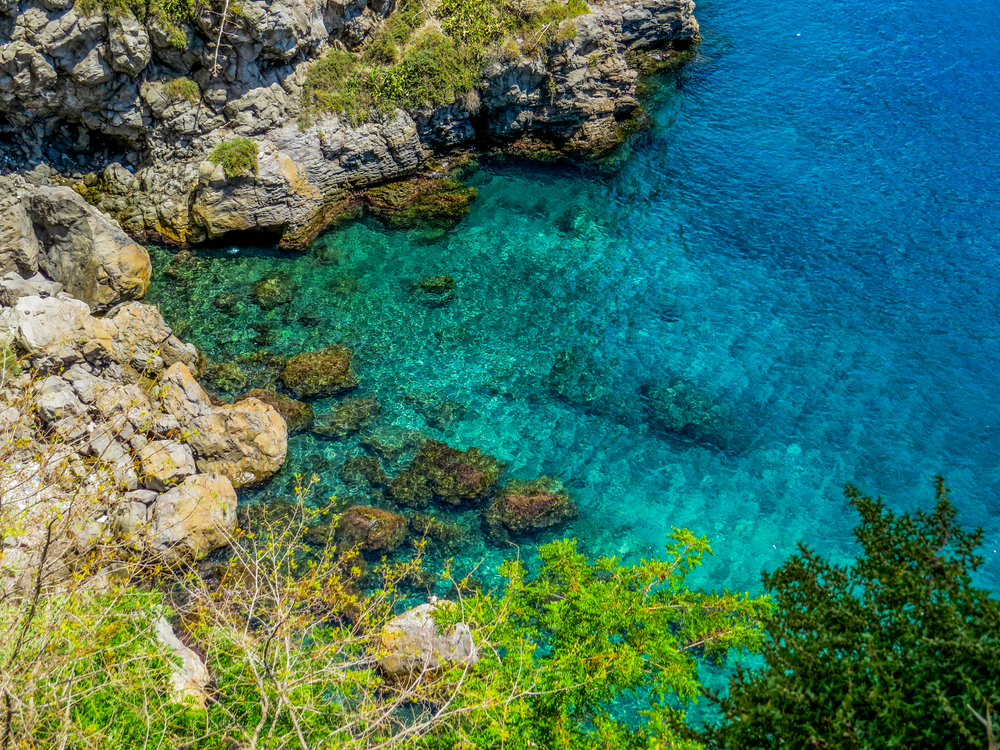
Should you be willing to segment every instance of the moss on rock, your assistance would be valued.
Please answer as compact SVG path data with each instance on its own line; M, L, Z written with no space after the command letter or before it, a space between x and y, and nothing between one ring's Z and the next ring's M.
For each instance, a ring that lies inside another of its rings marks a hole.
M555 527L577 516L577 508L560 482L552 477L540 477L532 481L513 480L504 485L483 514L484 523L490 535L496 540L505 540L508 535L520 536Z
M341 439L357 432L380 416L382 412L382 407L379 401L374 397L347 399L325 414L319 416L311 429L314 433L328 437Z
M396 548L405 540L408 530L408 522L405 517L387 510L371 506L354 505L348 508L340 515L335 537L340 544L351 546L359 546L364 550L377 552L390 551Z
M340 345L333 345L317 351L301 353L289 359L280 377L285 386L298 397L315 397L333 395L354 389L359 383L359 379L353 370L351 364L353 354L350 349Z
M474 447L462 452L436 440L428 440L423 443L410 466L390 483L389 490L392 497L401 504L413 507L425 507L432 499L451 505L462 505L486 500L493 494L500 479L506 471L506 464Z
M478 190L450 178L398 181L367 190L366 197L369 212L383 220L386 224L394 228L430 226L451 227L469 214L472 201L478 196Z

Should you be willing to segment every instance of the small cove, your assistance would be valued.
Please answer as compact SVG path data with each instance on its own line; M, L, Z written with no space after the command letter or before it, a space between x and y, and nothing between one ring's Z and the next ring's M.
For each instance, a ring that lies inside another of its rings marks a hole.
M859 2L782 4L766 17L757 4L713 1L697 10L706 40L692 66L663 80L649 105L654 127L637 138L617 171L485 161L467 180L480 191L470 216L449 233L391 230L367 219L333 231L302 255L241 246L199 252L197 270L185 281L164 275L173 251L154 247L154 284L148 298L216 363L265 349L283 356L341 341L354 350L361 395L376 395L384 409L380 424L420 429L459 448L475 446L508 462L508 477L558 476L579 502L581 517L565 530L590 554L655 555L673 525L711 537L716 553L702 575L712 586L755 590L761 569L774 567L802 541L838 557L851 554L853 517L840 496L846 481L908 509L931 499L930 476L945 473L966 523L987 529L985 579L997 589L997 490L1000 486L1000 394L996 238L1000 229L1000 196L989 123L1000 97L1000 54L985 36L1000 23L997 9L981 1L964 10L905 2L877 8ZM316 496L353 494L336 476L346 457L363 453L356 437L338 441L307 434L292 437L287 468L266 487L245 493L246 501L283 495L297 471L321 477ZM722 430L696 441L671 434L655 406L663 388L684 391L688 409L720 407ZM468 568L482 560L485 577L512 551L483 541L474 512L453 518L474 532L455 556ZM286 274L296 288L292 301L266 312L252 302L252 284L270 273ZM455 300L435 307L412 293L413 278L448 273L456 280ZM427 417L441 403L450 404L451 422ZM944 60L938 51L956 37L965 41ZM219 295L236 295L224 310Z

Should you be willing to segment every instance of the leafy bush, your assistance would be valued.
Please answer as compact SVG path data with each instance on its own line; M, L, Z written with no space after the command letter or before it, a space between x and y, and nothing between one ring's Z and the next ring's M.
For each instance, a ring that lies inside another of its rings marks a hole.
M941 477L937 477L934 511L897 515L850 486L845 493L862 520L854 530L862 551L855 563L845 566L833 565L805 546L774 573L763 576L766 588L775 596L776 610L764 623L769 635L762 652L767 665L759 671L739 671L731 682L729 695L721 702L726 721L701 735L710 747L752 750L759 748L820 748L828 750L879 750L886 748L984 749L1000 697L1000 603L986 591L973 585L972 575L984 562L975 552L983 540L982 530L966 531L955 523L956 515Z
M111 21L131 14L143 24L153 20L160 24L169 35L173 47L185 50L187 43L187 36L182 27L194 19L195 9L195 0L78 0L76 5L81 15L91 15L100 12Z
M760 641L756 620L770 611L767 601L729 593L713 594L689 589L685 578L709 550L706 541L678 531L665 559L626 565L611 557L590 562L568 540L541 547L541 564L533 570L516 561L505 566L506 590L455 598L456 606L438 609L438 626L445 630L460 619L470 625L482 657L477 665L390 681L378 671L377 660L386 653L380 629L404 604L404 582L434 583L420 568L421 542L414 560L368 572L356 551L337 551L331 523L323 544L311 530L322 513L301 502L259 511L246 533L234 540L230 562L216 567L208 579L193 571L184 578L145 582L175 591L173 602L187 642L204 658L212 675L211 698L204 710L170 702L170 661L152 637L152 618L165 610L162 595L125 588L117 594L28 595L0 600L0 626L10 635L0 645L0 692L15 709L9 734L13 747L132 748L156 747L223 748L350 747L472 748L477 747L669 747L677 738L675 726L699 691L698 662ZM453 581L446 571L442 582L470 592L471 581ZM615 707L621 703L646 710L630 717ZM359 592L363 575L371 586L366 596Z
M197 102L200 98L200 89L197 83L189 78L185 77L179 77L167 81L164 85L164 89L165 93L174 98L187 100L191 102Z
M259 152L257 144L249 138L237 138L218 144L207 157L208 161L214 164L222 166L227 177L232 178L238 176L257 173L258 165L257 157Z
M13 736L16 747L67 747L138 748L156 745L171 737L196 731L198 713L172 702L167 690L172 663L153 636L153 620L166 613L160 594L131 591L114 595L82 591L41 598L30 611L19 598L6 598L0 605L0 627L6 635L0 642L5 710L0 725L5 744Z
M575 35L575 28L561 22L590 11L583 0L556 0L543 6L512 0L440 0L431 16L417 0L407 0L399 5L359 55L336 48L311 66L302 92L305 112L331 111L345 115L352 123L358 124L377 114L385 115L398 107L415 108L448 104L481 84L480 72L489 53L510 58L519 54L515 37L525 37L525 49L537 49L543 39L567 39Z

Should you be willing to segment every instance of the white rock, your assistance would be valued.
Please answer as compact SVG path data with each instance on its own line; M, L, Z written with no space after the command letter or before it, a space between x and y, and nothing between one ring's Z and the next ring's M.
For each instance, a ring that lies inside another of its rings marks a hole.
M390 677L405 677L456 665L475 665L479 659L479 653L467 624L458 622L450 632L440 633L434 621L434 612L441 607L455 607L454 602L444 600L420 605L393 618L385 627L382 636L382 643L388 653L379 660L380 668Z

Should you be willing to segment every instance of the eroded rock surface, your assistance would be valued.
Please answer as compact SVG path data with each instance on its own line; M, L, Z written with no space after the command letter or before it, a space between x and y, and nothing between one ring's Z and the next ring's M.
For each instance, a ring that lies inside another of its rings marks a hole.
M71 0L25 0L7 10L0 54L0 113L6 118L7 156L27 168L41 163L46 169L32 174L38 185L52 178L50 164L60 173L91 172L76 187L135 237L154 236L173 242L196 242L237 230L260 229L280 232L283 245L303 245L326 224L356 210L353 191L398 181L429 167L439 154L476 145L501 146L521 154L542 155L604 152L620 143L637 108L636 83L644 61L665 58L690 47L699 38L691 0L593 0L589 12L564 22L560 32L497 56L482 71L482 85L447 104L406 111L399 109L358 125L339 115L304 112L301 93L310 67L332 45L362 54L398 5L377 0L315 2L248 0L228 26L216 69L217 13L200 13L175 27L152 14L144 23L129 14L88 13ZM215 145L235 137L253 138L259 149L257 173L231 176L205 159ZM451 222L467 208L468 198L457 195L428 205L431 222ZM26 258L34 249L18 242L17 217L9 227L0 227L0 242ZM372 204L391 221L411 219L399 201L381 196Z

